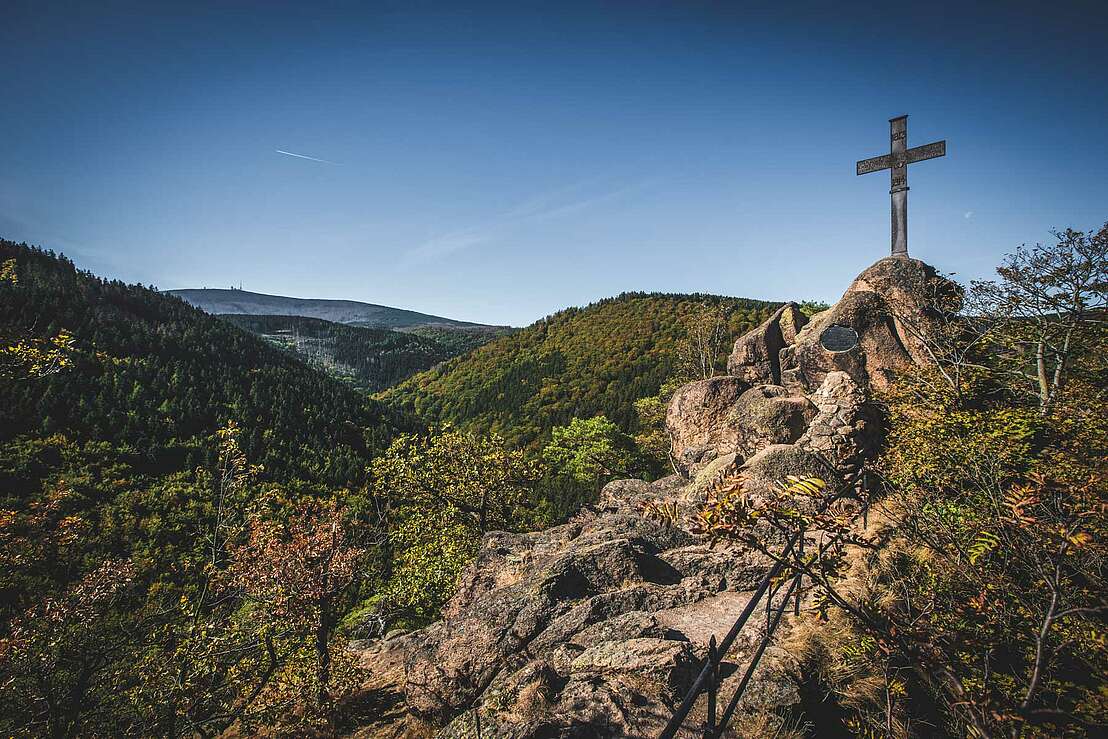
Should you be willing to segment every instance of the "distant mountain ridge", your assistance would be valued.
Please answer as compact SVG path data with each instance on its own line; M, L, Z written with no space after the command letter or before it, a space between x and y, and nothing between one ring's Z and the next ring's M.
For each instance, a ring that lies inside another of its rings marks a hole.
M506 327L464 321L403 309L351 300L311 299L271 295L235 289L202 288L170 290L164 292L178 297L210 314L265 315L298 316L372 328L404 331L427 326L469 331L502 330Z

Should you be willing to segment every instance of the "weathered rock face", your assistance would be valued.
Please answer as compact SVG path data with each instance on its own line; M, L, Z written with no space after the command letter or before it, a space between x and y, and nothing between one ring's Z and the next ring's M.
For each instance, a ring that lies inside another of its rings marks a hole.
M883 418L879 409L868 400L862 389L845 372L831 372L824 379L823 384L810 398L818 410L804 434L797 442L797 446L819 456L835 469L838 478L846 482L855 482L863 462L876 456L883 440Z
M678 466L685 471L735 449L738 442L738 432L730 425L728 417L737 400L751 385L737 377L723 376L690 383L679 389L674 395L667 409L666 424L672 444L672 453Z
M815 316L779 354L781 384L800 392L811 392L818 388L828 373L834 371L845 371L858 385L879 390L886 388L897 374L913 365L926 363L928 359L920 334L928 331L933 321L926 297L937 291L950 289L952 283L937 275L934 269L917 260L891 257L875 263L855 280L835 306ZM856 338L851 342L851 331Z
M922 261L888 257L877 262L856 278L836 305L808 320L793 303L783 306L763 324L736 340L728 365L729 376L689 384L675 394L666 417L678 468L686 475L695 473L708 461L731 453L748 460L770 445L798 443L803 450L824 458L837 470L857 470L858 460L872 454L880 442L879 415L865 399L869 389L885 389L897 373L929 360L921 337L933 324L928 298L953 286Z
M883 296L889 313L893 318L897 333L905 350L916 364L927 364L930 360L921 340L921 333L926 333L933 319L932 312L937 295L950 293L961 294L960 287L938 274L934 268L919 260L904 258L888 257L877 262L857 277L845 293L872 292Z
M623 506L649 490L653 500L685 503L685 489L679 477L650 484L612 483L603 495L602 510L582 512L573 522L536 534L488 534L441 621L424 630L408 657L405 693L409 712L438 725L450 724L443 736L464 735L479 719L484 736L655 736L668 718L665 709L687 688L712 633L722 638L735 614L730 607L718 608L718 598L731 603L755 586L767 567L764 560L744 550L708 546L681 529L645 519L640 511Z
M727 365L728 373L751 384L781 384L780 350L794 342L798 333L808 320L794 302L783 306L761 325L736 341Z
M728 425L735 430L737 441L736 450L745 456L750 456L771 444L792 444L806 431L809 422L817 413L816 407L806 398L792 394L785 388L778 385L759 385L743 393L735 403L727 417Z
M690 383L676 392L665 417L680 474L651 483L627 479L606 485L597 504L561 526L529 534L489 533L440 621L423 630L367 648L362 656L380 684L401 682L409 718L368 736L405 736L405 725L434 726L443 737L496 737L650 737L658 735L693 678L711 637L724 636L769 568L769 561L737 545L714 547L691 532L688 521L720 479L742 473L745 494L755 499L790 475L820 477L832 483L861 483L861 466L879 451L883 418L868 396L869 389L884 387L895 372L927 359L913 333L929 321L920 291L939 280L931 268L909 259L880 261L857 278L837 305L808 322L793 303L784 307L763 325L736 341L727 376ZM775 710L799 701L795 661L780 648L771 645L742 706ZM765 626L763 618L749 621L729 656L732 667L720 693L729 696ZM663 522L643 515L645 503L672 505L678 520Z
M830 471L817 456L797 445L787 444L775 444L766 447L747 460L740 469L745 476L744 490L755 499L767 493L775 485L787 479L788 476L830 478Z
M816 414L816 407L806 398L777 385L761 385L751 388L742 380L728 375L686 384L675 393L667 410L667 427L672 443L672 451L677 467L686 473L697 472L714 459L733 453L748 456L770 444L786 444L795 442L806 430L809 422Z

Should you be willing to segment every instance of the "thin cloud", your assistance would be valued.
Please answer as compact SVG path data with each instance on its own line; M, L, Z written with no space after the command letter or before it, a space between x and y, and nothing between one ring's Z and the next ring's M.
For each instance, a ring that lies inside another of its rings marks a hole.
M505 211L481 225L446 233L428 240L406 253L401 262L404 266L412 266L492 241L511 229L534 223L541 223L576 213L606 202L612 201L655 184L658 179L649 179L588 197L572 200L565 197L583 189L583 183L576 184L533 197Z
M340 166L339 163L328 160L283 150L275 149L276 153L292 157L328 164L338 166Z
M591 197L550 208L532 215L529 219L541 222L581 211L595 206L599 204L615 200L625 196L642 190L656 183L657 178L636 183Z
M424 263L432 260L488 241L489 237L473 232L461 231L436 237L425 242L405 255L403 263L409 266L420 263Z

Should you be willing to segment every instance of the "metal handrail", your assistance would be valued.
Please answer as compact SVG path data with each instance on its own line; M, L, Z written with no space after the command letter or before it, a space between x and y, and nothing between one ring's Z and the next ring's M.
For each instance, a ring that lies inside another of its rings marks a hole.
M797 534L788 543L781 556L763 580L724 639L719 645L716 666L728 650L757 607L762 597L768 589L773 579L779 575L784 566L784 559L790 552L801 534ZM704 665L694 681L682 703L658 739L672 739L702 691L706 679L713 666L710 653L705 659Z
M744 627L771 585L785 567L785 561L799 543L802 552L805 529L792 536L776 558L776 562L763 579L722 642L717 646L713 635L702 667L679 706L658 739L674 739L699 696L706 688L708 692L708 718L704 732L705 739L715 739L729 723L761 657L770 641L794 592L796 596L795 612L799 612L801 594L799 588L804 574L799 570L791 581L772 618L767 620L767 631L755 652L739 685L717 724L715 714L719 681L719 666L737 637ZM822 513L849 490L844 487L825 499L817 512ZM773 595L766 601L767 617Z
M753 674L780 621L794 590L797 592L797 604L800 599L799 585L803 574L798 572L791 582L775 612L772 623L752 658L740 683L726 709L721 716L719 722L719 731L728 725ZM709 726L712 733L708 736L715 736L714 716L709 717Z

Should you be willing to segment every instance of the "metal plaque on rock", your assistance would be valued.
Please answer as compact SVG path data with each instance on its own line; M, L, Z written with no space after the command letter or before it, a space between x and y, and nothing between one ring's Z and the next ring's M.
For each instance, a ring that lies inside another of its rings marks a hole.
M823 331L820 337L821 346L829 352L838 353L850 351L858 345L859 338L857 332L851 327L837 324L833 324Z

